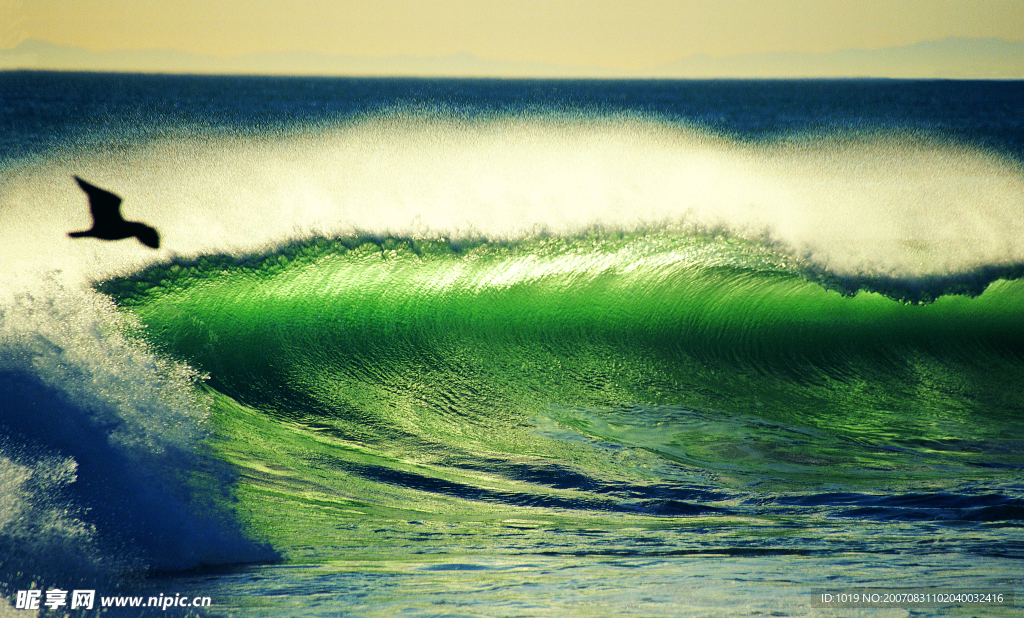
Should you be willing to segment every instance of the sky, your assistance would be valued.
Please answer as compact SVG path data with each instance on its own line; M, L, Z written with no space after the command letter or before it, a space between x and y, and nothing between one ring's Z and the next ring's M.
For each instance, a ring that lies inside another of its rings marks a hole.
M94 51L168 50L228 58L263 52L300 52L361 57L438 57L462 54L509 63L548 64L569 67L599 67L626 74L696 56L716 58L784 52L819 54L842 50L871 50L955 37L1024 41L1020 0L366 0L73 0L0 0L0 49L11 48L26 40L37 40Z

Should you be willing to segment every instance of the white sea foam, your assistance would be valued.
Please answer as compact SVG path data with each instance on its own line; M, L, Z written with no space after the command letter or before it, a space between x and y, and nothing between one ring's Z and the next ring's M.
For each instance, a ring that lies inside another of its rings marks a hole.
M0 550L5 557L0 566L0 581L13 585L47 580L62 587L86 579L140 569L177 569L266 558L273 553L246 539L230 511L231 472L214 458L205 442L207 404L195 386L199 376L190 368L160 358L131 333L140 327L101 295L45 278L31 294L21 294L0 308L0 391L3 397L3 417L0 426Z
M4 170L0 188L4 264L21 267L45 264L79 277L95 277L177 254L249 251L308 234L347 234L355 230L421 236L521 237L543 231L572 234L591 226L630 230L673 223L724 226L739 234L768 234L775 240L835 271L910 274L943 273L1020 260L1024 254L1024 172L1019 164L978 149L913 135L809 136L785 142L749 144L679 126L632 117L551 119L535 117L461 120L411 114L389 114L336 126L256 138L210 136L205 139L152 141L128 149L75 151L54 160ZM132 240L113 243L67 238L65 232L89 226L85 196L71 180L72 172L123 195L125 216L156 225L164 238L160 252L151 252Z

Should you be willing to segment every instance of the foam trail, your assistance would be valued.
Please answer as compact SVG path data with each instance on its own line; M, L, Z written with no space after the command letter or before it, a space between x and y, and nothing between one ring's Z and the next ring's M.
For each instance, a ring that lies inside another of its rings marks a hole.
M259 138L218 137L154 141L118 152L82 151L58 160L4 171L1 219L5 261L22 267L43 264L89 278L135 268L177 254L253 251L310 234L343 235L354 231L417 236L520 238L539 231L571 235L592 226L631 231L672 224L727 228L740 235L769 237L837 273L939 274L1020 260L1024 253L1024 221L1019 208L1024 182L1020 165L980 150L907 135L809 137L784 143L740 143L692 129L636 117L579 118L570 120L524 117L461 120L393 113L311 132L294 132ZM69 178L75 172L125 196L125 215L152 222L161 232L166 248L152 254L133 244L66 239L65 231L89 222L84 198Z

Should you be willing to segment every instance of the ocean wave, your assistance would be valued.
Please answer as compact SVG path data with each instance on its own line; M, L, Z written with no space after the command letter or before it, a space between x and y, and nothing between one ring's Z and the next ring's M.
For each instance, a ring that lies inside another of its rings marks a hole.
M950 82L493 82L430 80L316 80L20 74L10 78L15 93L9 151L0 157L0 595L49 586L153 588L172 581L246 608L306 614L376 603L386 611L404 599L452 601L450 569L510 574L514 586L469 581L506 607L527 578L554 592L620 588L623 566L671 573L673 608L708 559L733 574L798 559L780 594L901 573L934 587L967 578L1002 585L1020 563L1022 403L1016 385L1024 383L1024 250L1019 85ZM162 248L66 237L89 222L86 201L72 174L121 194L125 215L158 228ZM280 557L288 567L149 578L144 574Z

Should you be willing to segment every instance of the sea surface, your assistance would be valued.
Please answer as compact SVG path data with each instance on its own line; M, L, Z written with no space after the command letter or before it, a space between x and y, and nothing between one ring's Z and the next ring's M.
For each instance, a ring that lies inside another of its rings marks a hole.
M942 81L543 81L225 77L5 72L0 81L0 615L307 616L1020 616L1024 583L1024 82ZM90 225L88 203L72 174L121 195L123 215L159 229L161 248L67 236ZM867 591L972 594L931 603L829 604L822 597ZM21 609L30 590L46 601L52 591L95 590L94 609ZM210 598L206 607L100 608L99 597Z

